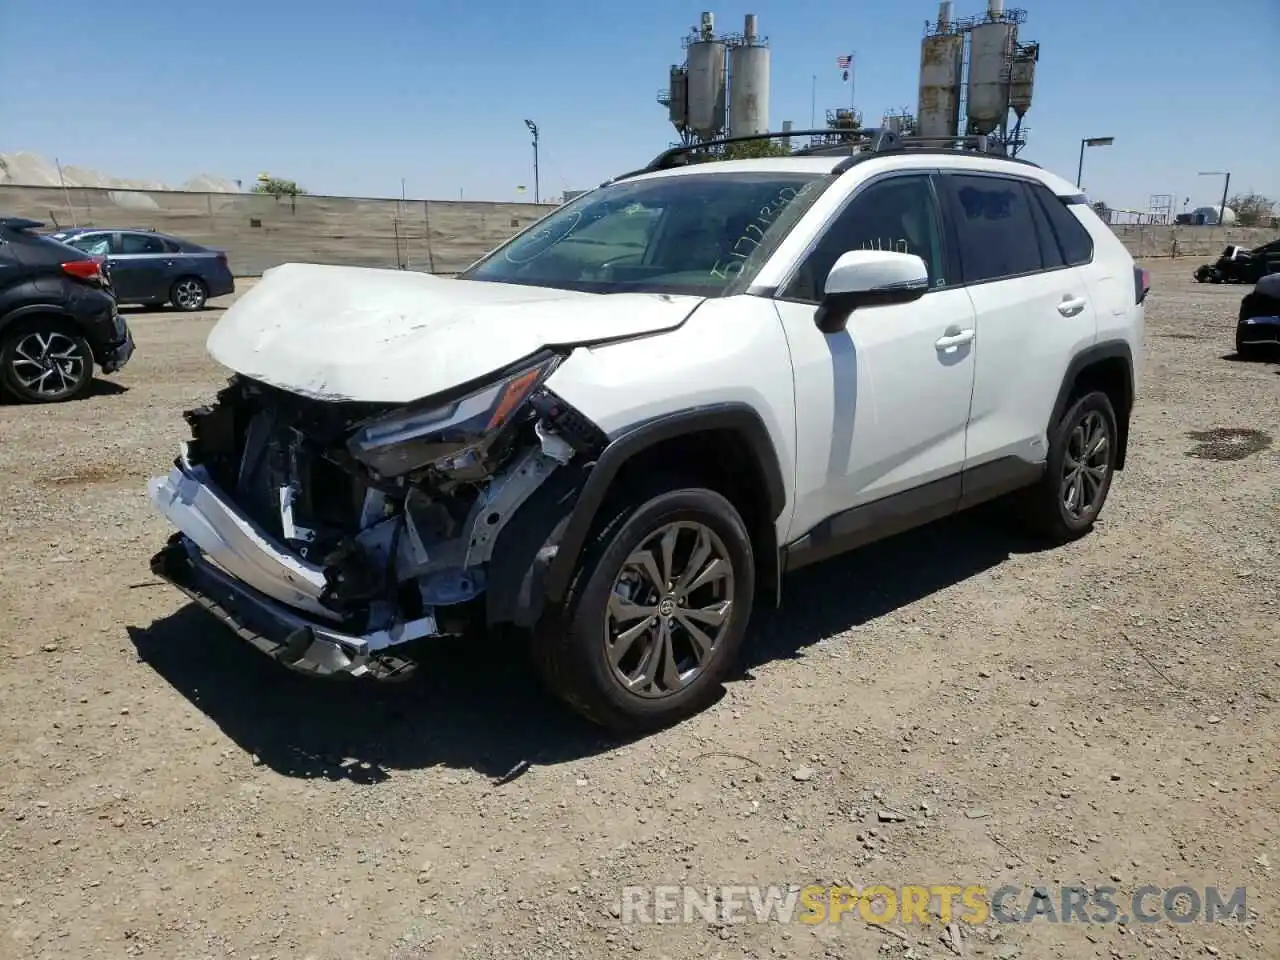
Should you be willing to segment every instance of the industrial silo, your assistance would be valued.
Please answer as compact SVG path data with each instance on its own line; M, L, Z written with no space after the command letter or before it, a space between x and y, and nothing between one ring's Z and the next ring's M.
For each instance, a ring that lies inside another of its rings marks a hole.
M916 134L923 137L952 137L958 134L964 46L964 34L954 30L951 17L952 3L946 0L940 4L938 21L931 32L922 40L921 51L919 98L916 120Z
M997 130L1007 118L1009 107L1009 73L1014 47L1016 24L1004 16L1003 0L989 0L987 19L970 28L970 55L967 88L967 115L969 132L973 134L986 134Z
M1019 119L1025 115L1032 102L1036 64L1038 59L1038 44L1028 44L1017 51L1011 64L1010 73L1009 104Z
M688 84L687 75L684 68L674 64L670 70L668 92L668 98L669 120L679 131L688 126Z
M743 136L768 132L770 68L770 51L765 40L758 35L756 14L746 14L743 40L731 48L729 55L729 133L733 136Z
M687 53L687 112L689 128L702 139L711 139L725 127L726 73L726 44L714 37L714 21L711 13L703 12L701 28L696 38L689 43Z

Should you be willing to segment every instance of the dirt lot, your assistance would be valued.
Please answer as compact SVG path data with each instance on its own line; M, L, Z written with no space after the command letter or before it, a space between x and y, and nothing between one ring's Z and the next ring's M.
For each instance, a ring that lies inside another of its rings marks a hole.
M85 402L42 409L0 406L0 618L0 957L414 958L419 957L951 957L940 925L867 926L854 911L838 924L623 924L615 906L625 884L1016 884L1022 913L1035 885L1114 885L1119 905L1140 885L1247 888L1247 921L1138 924L961 924L955 950L967 957L1280 957L1280 627L1280 446L1260 437L1200 443L1194 432L1236 427L1280 435L1280 366L1227 361L1241 287L1194 286L1182 262L1153 266L1146 393L1137 410L1130 460L1094 535L1065 549L1037 553L985 517L962 518L793 576L784 608L755 631L745 674L713 710L673 730L629 744L611 743L545 700L509 653L446 643L413 684L393 689L318 683L284 673L153 579L146 562L169 532L144 499L145 478L166 470L186 429L179 411L210 396L224 375L203 356L203 339L218 315L130 314L140 351L128 369ZM523 760L532 766L511 782L494 782Z

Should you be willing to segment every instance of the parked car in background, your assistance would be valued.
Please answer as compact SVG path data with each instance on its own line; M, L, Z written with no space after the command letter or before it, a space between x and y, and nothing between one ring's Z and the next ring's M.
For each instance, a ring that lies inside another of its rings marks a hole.
M1236 352L1242 358L1251 359L1262 356L1267 350L1275 357L1280 357L1280 271L1260 278L1254 289L1242 299L1236 333Z
M82 252L34 231L45 224L22 218L0 217L0 389L18 400L28 402L59 402L83 396L90 387L95 362L108 374L120 370L130 358L135 349L128 326L118 312L104 258Z
M52 234L55 239L89 254L106 257L110 264L112 283L118 303L161 306L167 303L182 311L198 311L203 309L208 299L232 293L236 289L225 251L207 248L193 242L146 230L99 228L72 228Z
M1280 271L1280 238L1251 249L1247 249L1236 245L1227 246L1218 260L1211 264L1204 264L1197 268L1193 276L1196 281L1214 283L1256 283L1261 277Z

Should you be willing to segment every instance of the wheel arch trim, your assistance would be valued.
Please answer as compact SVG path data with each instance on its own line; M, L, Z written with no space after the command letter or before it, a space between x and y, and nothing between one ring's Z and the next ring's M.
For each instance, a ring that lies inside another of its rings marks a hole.
M15 322L33 316L48 316L75 324L79 331L79 326L74 316L64 308L55 304L37 303L18 307L0 316L0 331L5 330Z
M1100 342L1083 349L1072 358L1068 365L1058 392L1048 430L1058 423L1065 413L1076 381L1088 368L1106 360L1123 360L1126 377L1125 383L1127 405L1125 411L1116 411L1118 420L1117 427L1119 433L1116 469L1123 469L1129 436L1129 421L1134 400L1133 350L1128 342L1122 339L1114 339Z
M579 557L598 514L616 478L626 464L638 455L665 441L691 434L719 430L732 432L740 436L747 445L763 479L765 497L770 519L776 521L785 508L786 494L780 462L768 431L758 412L747 403L725 402L679 410L647 420L614 437L603 450L587 476L576 504L560 539L556 553L548 571L545 586L547 600L559 604L567 593Z

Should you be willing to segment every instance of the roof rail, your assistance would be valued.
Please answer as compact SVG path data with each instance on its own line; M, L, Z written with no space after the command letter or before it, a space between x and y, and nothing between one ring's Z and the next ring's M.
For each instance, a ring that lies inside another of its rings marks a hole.
M997 139L984 135L971 135L952 137L927 137L905 136L887 128L862 128L850 130L826 127L817 129L783 131L722 138L673 147L656 156L646 167L612 178L619 180L646 173L689 164L690 155L712 148L748 142L805 137L840 138L832 142L824 143L795 150L792 156L844 156L860 153L878 153L916 148L935 148L968 149L978 152L1005 155L1004 145Z

